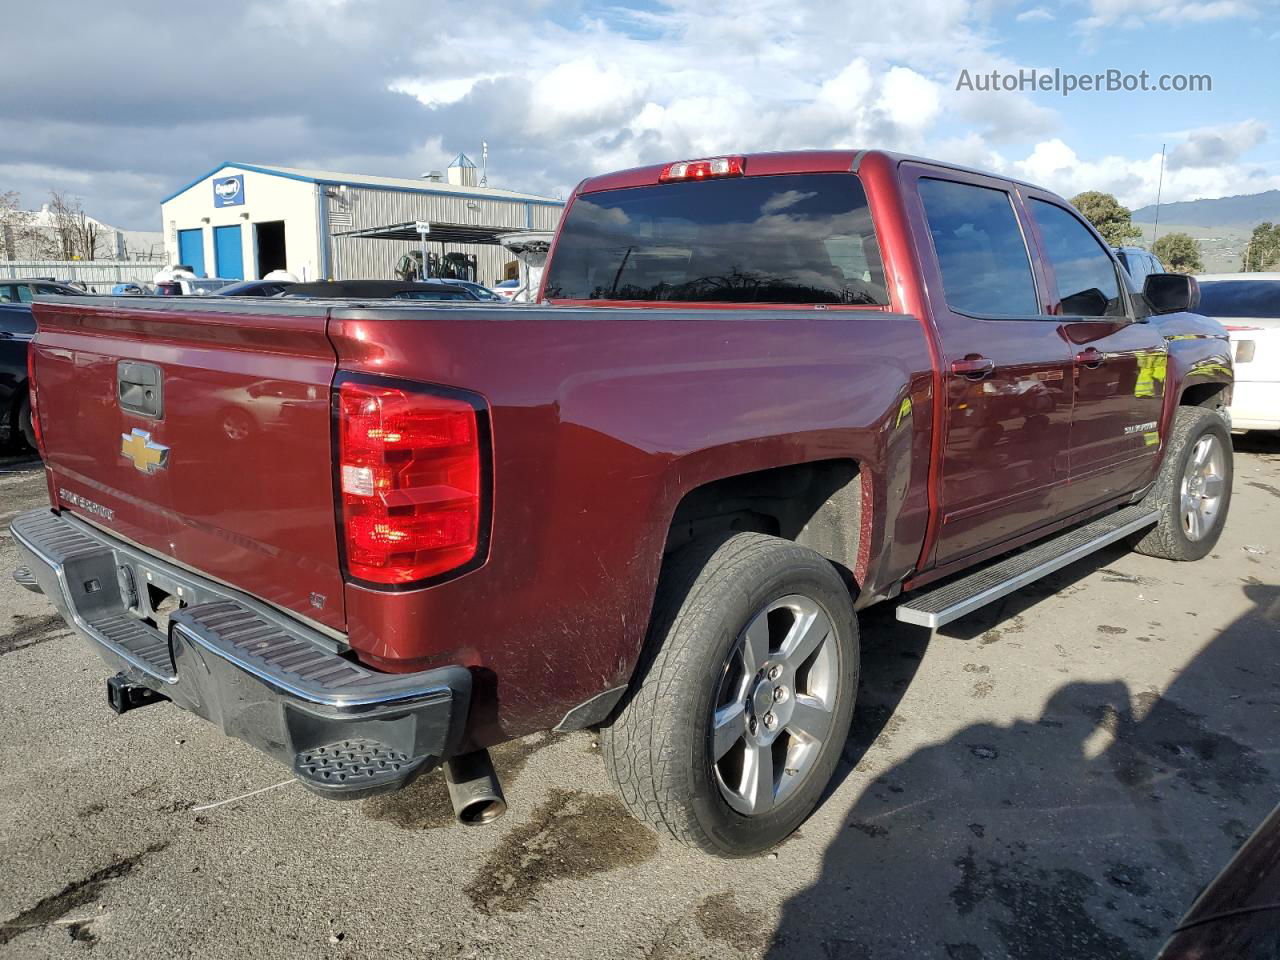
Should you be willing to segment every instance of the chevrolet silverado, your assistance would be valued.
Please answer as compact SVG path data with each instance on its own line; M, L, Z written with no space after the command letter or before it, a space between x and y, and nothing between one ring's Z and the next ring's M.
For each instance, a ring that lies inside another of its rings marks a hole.
M22 584L44 593L114 669L107 692L116 711L168 699L279 759L311 790L342 799L395 789L441 764L460 820L485 823L504 809L487 747L540 730L598 728L607 771L628 809L655 829L720 856L748 855L780 842L812 811L838 765L860 677L857 611L896 597L898 619L936 628L1107 544L1123 540L1149 555L1191 561L1210 551L1226 518L1231 490L1231 358L1222 326L1195 313L1196 281L1176 274L1151 274L1139 292L1094 229L1060 197L1025 182L888 152L835 150L720 157L634 169L584 180L570 198L535 305L79 297L38 303L31 373L34 417L51 503L13 521Z

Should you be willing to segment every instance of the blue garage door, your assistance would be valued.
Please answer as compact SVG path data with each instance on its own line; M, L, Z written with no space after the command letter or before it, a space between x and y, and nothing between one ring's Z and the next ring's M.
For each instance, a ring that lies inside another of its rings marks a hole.
M229 279L244 279L242 232L240 225L214 227L214 236L216 276Z
M178 230L178 263L190 266L197 276L205 276L203 234L203 229Z

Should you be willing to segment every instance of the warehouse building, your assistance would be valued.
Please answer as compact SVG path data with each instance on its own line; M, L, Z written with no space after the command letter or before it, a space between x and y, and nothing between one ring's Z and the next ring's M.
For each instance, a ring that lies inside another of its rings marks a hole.
M518 277L515 259L495 242L498 235L513 231L554 230L565 204L560 200L481 185L475 164L461 153L444 173L433 172L416 179L371 176L275 166L226 162L161 201L167 262L190 265L198 275L245 279L261 278L273 270L286 270L300 279L392 278L406 254L425 252L430 274L462 276L488 284Z

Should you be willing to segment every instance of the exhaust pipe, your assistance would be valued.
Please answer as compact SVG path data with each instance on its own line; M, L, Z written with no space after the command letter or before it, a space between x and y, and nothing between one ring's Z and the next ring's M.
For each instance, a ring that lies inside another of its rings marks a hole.
M493 822L506 812L506 803L488 751L483 749L455 757L447 761L444 772L450 798L458 823L469 826L478 826Z

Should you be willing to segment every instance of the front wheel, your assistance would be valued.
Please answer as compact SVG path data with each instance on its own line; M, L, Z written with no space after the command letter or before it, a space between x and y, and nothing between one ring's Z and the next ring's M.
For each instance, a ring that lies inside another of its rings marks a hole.
M849 591L831 564L817 553L785 540L743 532L714 542L699 542L682 549L665 563L646 655L617 719L600 734L608 774L631 812L654 829L719 856L746 856L774 846L794 831L817 804L838 763L851 720L859 673L857 630Z
M1222 417L1212 410L1199 407L1178 407L1171 429L1168 448L1156 482L1143 503L1160 512L1157 524L1134 542L1134 548L1140 553L1161 558L1184 561L1201 559L1213 549L1224 526L1230 502L1233 474L1232 448L1229 430Z

